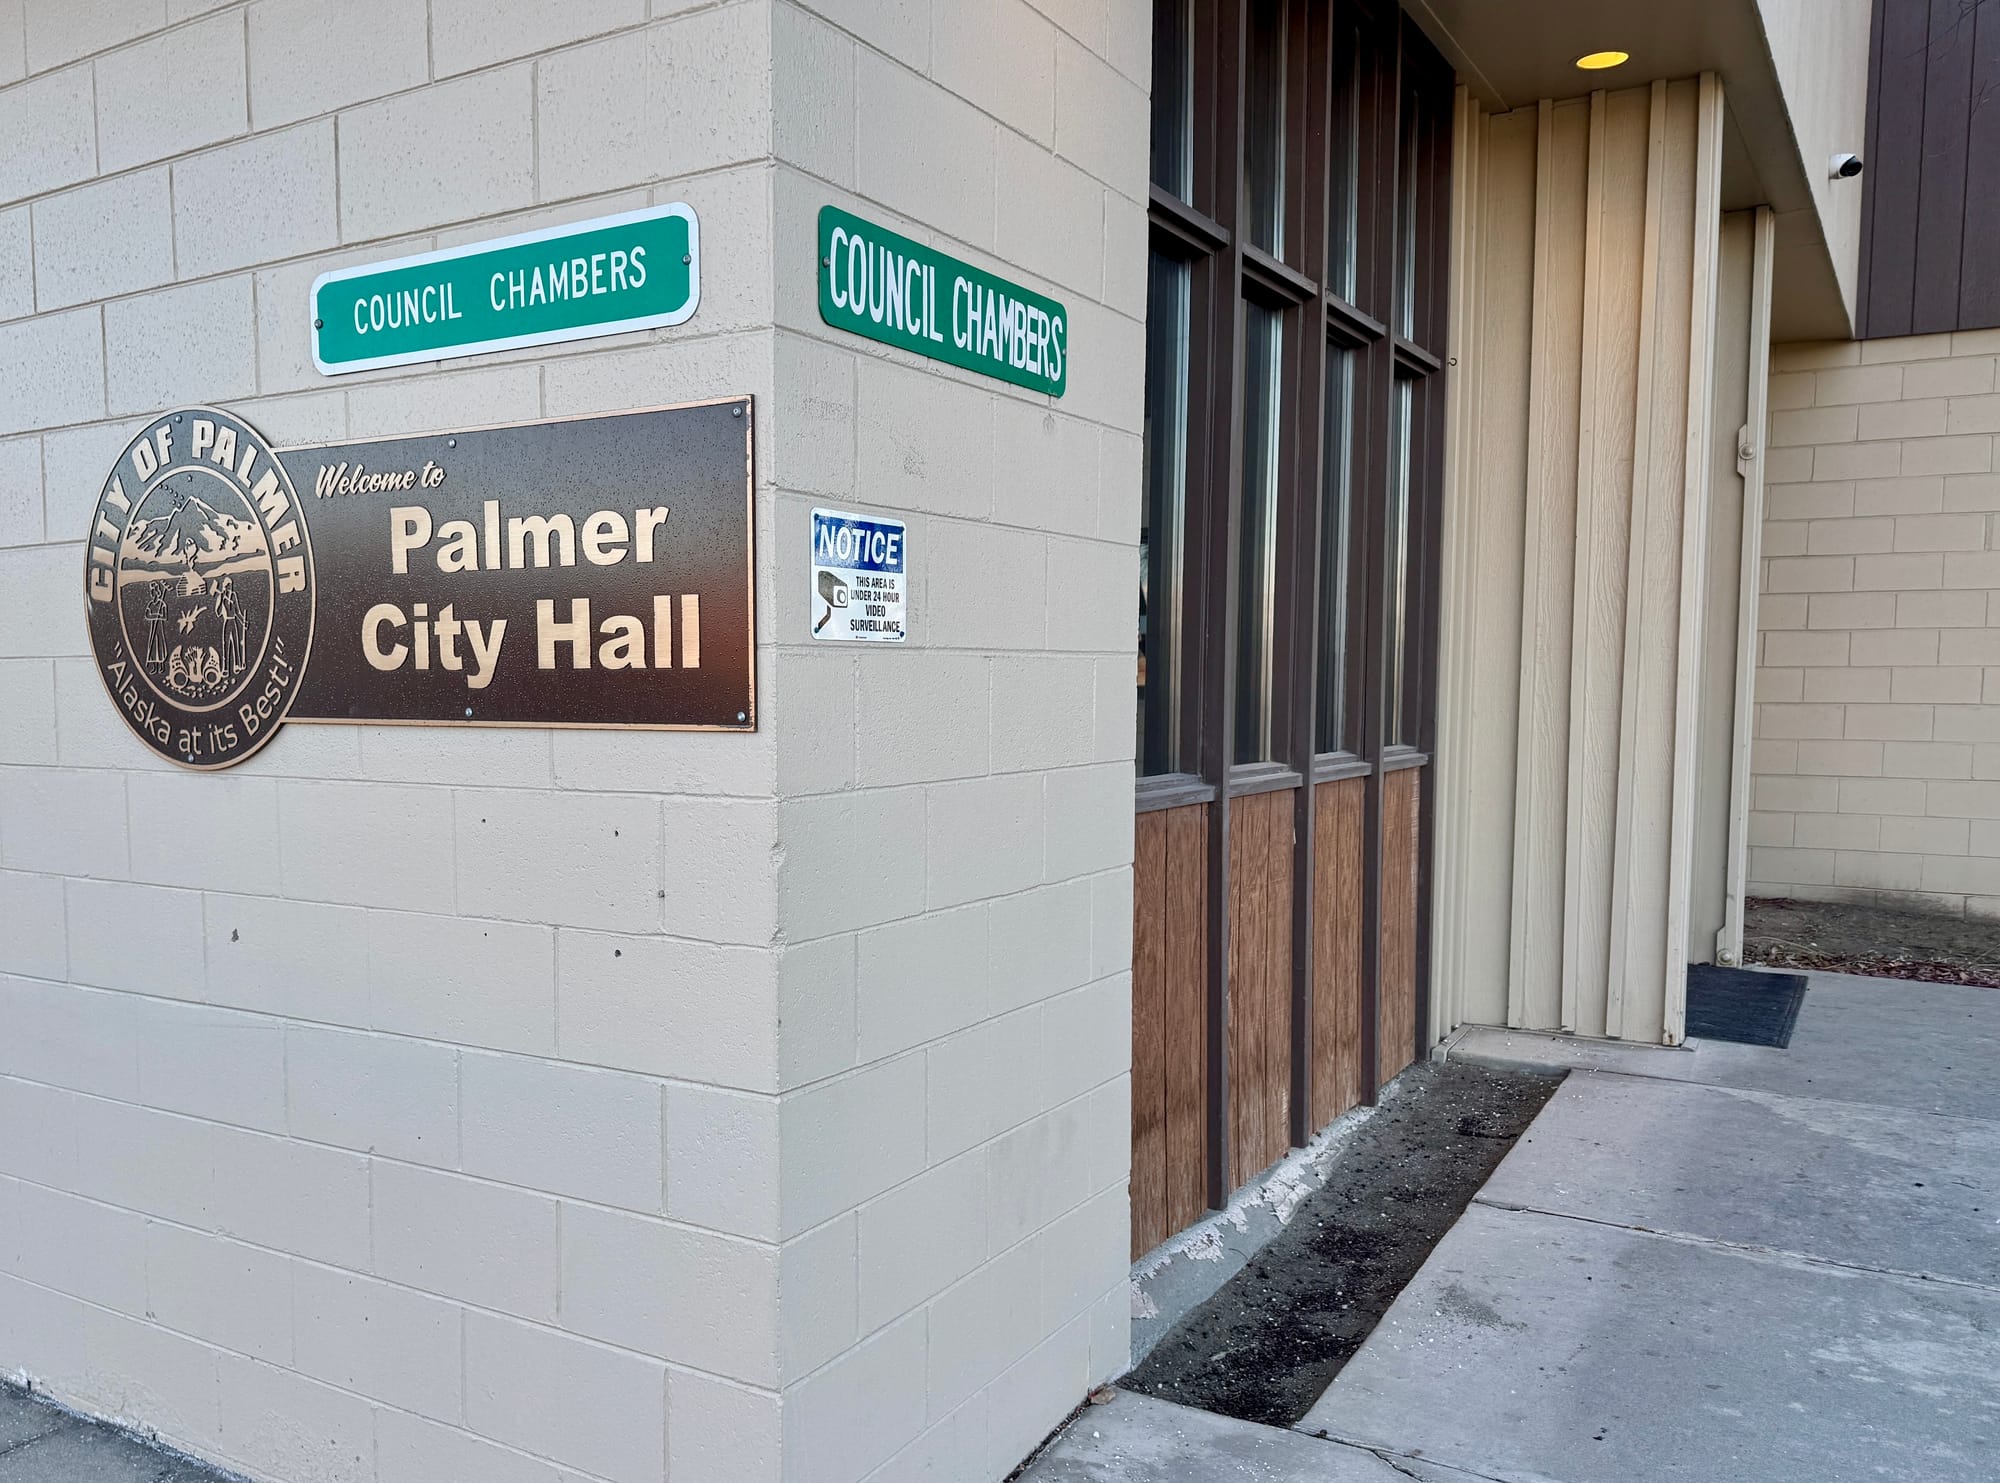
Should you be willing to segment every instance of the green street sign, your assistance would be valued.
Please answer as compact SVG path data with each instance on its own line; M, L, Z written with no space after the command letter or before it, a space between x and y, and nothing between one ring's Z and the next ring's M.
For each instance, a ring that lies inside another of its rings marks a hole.
M1060 303L832 206L821 208L818 228L820 313L827 324L909 351L1058 397L1066 389L1068 317Z
M314 360L321 373L331 375L681 324L693 315L699 303L700 261L698 221L691 207L678 203L322 274L311 291Z

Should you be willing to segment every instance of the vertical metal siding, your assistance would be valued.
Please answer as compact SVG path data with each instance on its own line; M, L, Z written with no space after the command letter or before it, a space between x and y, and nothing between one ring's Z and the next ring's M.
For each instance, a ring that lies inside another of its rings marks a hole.
M1460 320L1454 344L1461 378L1446 538L1456 589L1446 619L1444 726L1461 740L1438 779L1440 955L1455 977L1453 1019L1675 1043L1681 1031L1697 777L1687 745L1700 713L1711 456L1712 428L1710 379L1719 348L1714 325L1720 207L1721 80L1708 75L1525 109L1483 121L1477 164L1461 171L1461 234L1479 260L1477 301Z

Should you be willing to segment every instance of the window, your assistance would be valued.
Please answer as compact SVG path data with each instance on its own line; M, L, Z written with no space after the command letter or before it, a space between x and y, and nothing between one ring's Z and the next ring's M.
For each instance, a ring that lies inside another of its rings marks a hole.
M1192 0L1157 0L1153 78L1151 180L1162 189L1183 200L1192 198L1193 77Z
M1362 28L1350 22L1338 26L1334 63L1332 133L1329 142L1329 207L1330 213L1328 289L1351 304L1355 297L1359 234L1361 123L1365 37Z
M1413 765L1430 743L1437 497L1448 147L1451 69L1389 0L1164 0L1156 6L1135 754L1141 808Z
M1280 486L1280 382L1284 325L1279 312L1253 302L1245 305L1241 504L1237 572L1234 761L1239 764L1269 761L1275 756L1273 716L1278 526Z
M1140 775L1172 774L1181 770L1180 701L1187 459L1188 348L1190 271L1187 263L1154 250L1150 262L1141 521L1137 760Z
M1421 178L1419 143L1423 106L1421 94L1414 89L1405 89L1399 121L1399 157L1397 173L1396 234L1396 288L1398 333L1406 337L1414 336L1417 295L1418 227L1417 220Z
M1281 0L1251 0L1248 48L1248 76L1245 101L1246 137L1244 172L1246 181L1249 241L1275 257L1283 257L1286 170L1285 129L1287 121L1285 76L1286 46L1286 7Z
M1412 381L1399 378L1394 385L1390 438L1390 461L1385 504L1384 619L1386 638L1383 709L1386 741L1392 744L1414 743L1408 701L1411 552L1410 506Z
M1353 547L1350 451L1353 408L1352 364L1349 355L1336 346L1328 354L1323 417L1323 457L1318 574L1319 625L1316 646L1314 751L1321 754L1356 751L1349 721L1349 630L1352 587L1350 567Z

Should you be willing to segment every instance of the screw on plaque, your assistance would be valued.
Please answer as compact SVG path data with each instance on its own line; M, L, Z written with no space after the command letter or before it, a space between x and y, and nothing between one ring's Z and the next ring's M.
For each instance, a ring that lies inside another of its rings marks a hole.
M684 265L691 264L692 260L691 254L684 254L682 261Z
M449 438L447 441L447 448L455 448L456 444L456 438Z
M467 707L464 714L467 718L471 718L474 714L473 708Z
M739 723L747 721L747 714L743 712L738 712L736 719Z
M322 329L324 324L324 320L316 317L313 323L313 328L316 330Z
M732 416L739 418L743 416L743 408L739 406L732 409Z

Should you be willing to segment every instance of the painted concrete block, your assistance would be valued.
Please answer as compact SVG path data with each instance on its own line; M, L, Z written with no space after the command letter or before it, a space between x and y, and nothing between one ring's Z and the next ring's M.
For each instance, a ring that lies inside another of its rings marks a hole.
M33 209L36 306L51 309L133 292L172 281L175 276L175 249L168 169L161 167L104 180L38 201Z
M179 274L189 278L236 270L264 261L320 250L339 241L333 123L323 120L208 151L173 164L173 229ZM244 180L260 181L261 189L247 194L240 189ZM300 305L284 306L296 316Z
M778 1376L779 1261L773 1246L592 1206L565 1204L563 1212L563 1326L582 1335L755 1386L775 1387Z
M0 164L0 200L11 201L76 183L96 174L97 131L93 103L92 69L85 64L17 84L0 93L0 136L17 142Z
M619 1483L652 1483L664 1473L666 1370L658 1361L493 1315L474 1312L465 1317L466 1420L476 1431Z
M431 44L434 70L439 78L548 50L645 20L646 0L591 0L554 9L526 0L504 0L499 5L470 0L439 0L431 6Z
M16 409L9 429L16 432L77 422L105 415L105 360L101 313L93 307L58 315L38 317L0 327L0 403Z
M521 1187L563 1193L623 1208L658 1212L662 1198L661 1088L657 1082L636 1076L528 1058L468 1052L460 1059L461 1164L465 1171Z
M245 28L240 16L227 14L164 33L102 57L94 63L99 167L109 172L187 152L242 134L248 127L247 68L245 64ZM201 87L161 87L163 77L201 77Z
M264 130L420 85L426 81L428 4L423 0L260 0L248 10L247 25L251 115L255 129ZM325 62L357 33L372 38L371 65L364 67L327 66Z
M557 1201L528 1191L379 1160L372 1165L375 1241L373 1272L407 1286L544 1322L554 1322L559 1309L560 1275Z
M342 238L360 241L527 205L533 200L534 172L530 67L519 66L470 77L344 111L339 119Z
M145 413L177 404L203 404L247 396L255 390L254 316L249 276L213 280L110 303L104 309L104 347L108 404L117 413Z

